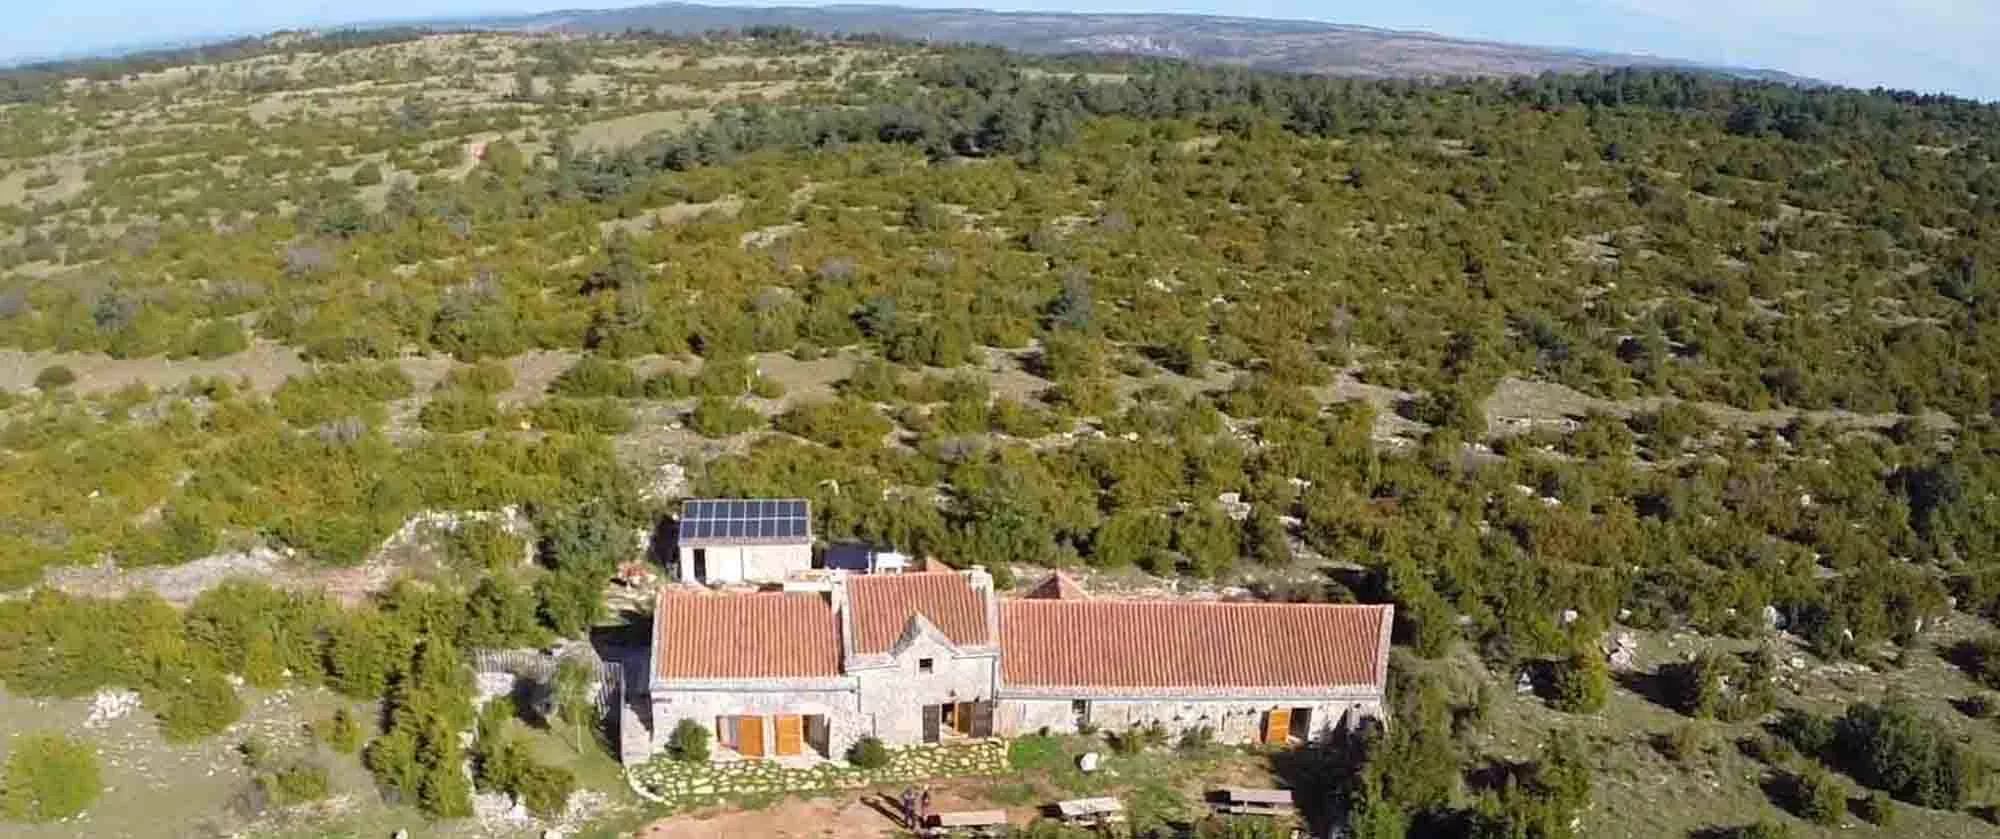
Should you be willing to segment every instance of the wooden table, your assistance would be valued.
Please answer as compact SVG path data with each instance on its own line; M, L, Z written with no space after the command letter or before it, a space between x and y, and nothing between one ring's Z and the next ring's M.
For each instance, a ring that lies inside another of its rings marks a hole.
M1219 812L1232 814L1288 815L1296 812L1296 803L1293 791L1278 789L1237 788L1224 788L1219 790L1224 800L1213 805Z
M1124 820L1122 803L1116 798L1106 797L1059 801L1056 806L1064 821L1074 824L1103 824L1120 823Z
M935 813L924 833L928 836L946 836L958 830L975 835L1003 835L1008 825L1007 814L1001 810L965 811Z

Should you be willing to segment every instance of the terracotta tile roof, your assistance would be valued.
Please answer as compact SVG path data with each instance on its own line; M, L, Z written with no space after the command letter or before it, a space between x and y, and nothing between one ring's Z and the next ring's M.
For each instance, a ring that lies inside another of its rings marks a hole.
M1039 583L1024 596L1031 599L1060 600L1088 600L1090 595L1080 585L1067 575L1060 571L1055 571Z
M1389 607L1303 604L1245 604L1129 601L1009 600L1001 605L1003 681L1018 686L1107 688L1232 687L1319 687L1381 685L1385 677L1382 654L1390 612Z
M840 672L840 656L833 610L821 595L809 593L764 593L740 595L708 595L668 592L660 596L655 678L667 679L805 678L838 676Z
M860 575L847 578L854 651L859 654L886 653L901 636L912 615L920 613L957 645L984 645L992 639L985 598L958 572L925 572L894 575Z

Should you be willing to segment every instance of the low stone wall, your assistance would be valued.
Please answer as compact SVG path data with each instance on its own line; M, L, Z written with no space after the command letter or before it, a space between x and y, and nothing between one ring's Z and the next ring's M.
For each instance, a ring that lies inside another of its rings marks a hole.
M689 806L735 796L775 795L861 788L884 783L906 783L946 777L1002 774L1008 770L1007 745L1001 740L983 740L974 742L891 748L889 765L867 771L844 763L826 762L808 766L786 766L775 760L748 760L717 763L684 763L661 757L629 771L632 781L660 799Z

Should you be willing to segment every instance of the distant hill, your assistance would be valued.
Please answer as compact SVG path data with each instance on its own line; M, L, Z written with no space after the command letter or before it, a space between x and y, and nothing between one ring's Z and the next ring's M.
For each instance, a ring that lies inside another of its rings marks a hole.
M756 26L779 26L824 33L884 33L928 41L994 44L1031 53L1113 53L1185 59L1277 71L1361 77L1529 76L1545 72L1589 72L1625 67L1676 67L1793 84L1820 85L1817 81L1772 70L1721 67L1665 58L1457 39L1434 34L1315 22L1172 14L1084 14L923 9L883 5L845 5L814 7L739 7L664 3L620 9L560 11L530 16L457 21L453 24L490 28L598 33L640 29L685 33Z

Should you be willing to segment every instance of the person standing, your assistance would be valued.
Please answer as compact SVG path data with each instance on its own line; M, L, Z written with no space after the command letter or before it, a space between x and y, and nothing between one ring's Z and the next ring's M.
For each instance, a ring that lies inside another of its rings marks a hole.
M917 792L914 787L906 787L901 796L902 817L906 826L913 830L920 830L923 826L918 817L917 809L918 805Z

